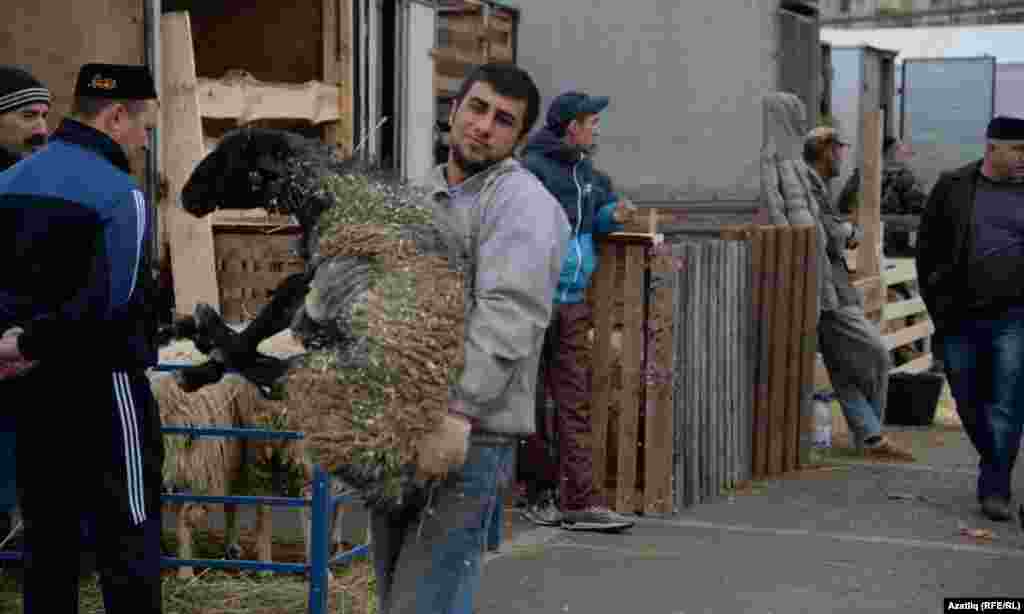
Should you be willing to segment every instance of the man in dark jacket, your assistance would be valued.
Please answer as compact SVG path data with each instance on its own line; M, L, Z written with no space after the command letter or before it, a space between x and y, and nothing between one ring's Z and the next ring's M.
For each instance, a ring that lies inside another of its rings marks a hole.
M996 117L988 124L985 158L941 176L931 192L921 223L918 241L917 269L921 291L936 329L934 340L943 350L943 363L964 428L981 458L977 494L984 515L995 521L1010 520L1011 475L1020 446L1024 416L1024 280L1020 273L1024 268L1024 118Z
M45 86L28 72L14 66L0 66L0 173L30 154L46 145L48 131L46 122L51 103L51 94Z
M609 99L572 91L558 96L549 107L544 128L530 140L524 151L523 162L558 200L567 214L573 232L569 250L561 270L556 293L554 317L545 339L542 380L557 405L557 421L538 416L538 433L527 440L524 463L534 475L528 482L530 489L525 515L535 523L579 530L621 530L633 526L632 521L599 505L593 479L591 442L590 401L591 364L587 338L593 324L591 310L583 298L598 264L593 236L621 229L634 210L631 204L615 195L607 176L596 172L591 161L598 133L599 115L608 105ZM558 433L557 469L549 460L553 429ZM551 492L557 485L560 499L556 505ZM545 404L538 402L538 410L543 412Z
M144 370L156 364L155 320L149 306L148 246L151 233L147 204L131 174L124 146L143 146L156 117L155 91L150 73L144 66L85 65L79 73L71 119L64 120L47 148L0 174L0 259L7 264L0 284L0 366L10 376L0 383L4 412L15 417L18 437L17 464L20 500L25 515L24 612L34 614L77 611L79 557L85 538L96 552L107 613L160 613L160 494L163 448L159 416ZM75 479L53 483L53 471L71 472Z
M48 131L46 122L51 102L51 94L43 84L26 71L12 66L0 66L0 172L4 171L29 154L45 145ZM13 416L0 414L0 543L17 528L20 518L16 506L16 495L15 428Z

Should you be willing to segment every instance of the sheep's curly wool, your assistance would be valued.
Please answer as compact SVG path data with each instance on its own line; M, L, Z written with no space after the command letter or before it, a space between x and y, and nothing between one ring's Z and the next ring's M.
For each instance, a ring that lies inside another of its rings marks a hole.
M312 459L360 491L369 504L380 507L401 506L422 493L425 484L415 477L416 443L439 423L446 412L450 387L462 366L467 269L456 242L436 220L422 190L387 178L354 162L336 160L328 148L294 135L262 130L242 130L227 136L197 169L182 196L187 211L202 215L212 203L239 202L297 216L304 230L302 250L311 267L308 293L292 318L291 329L309 352L292 362L265 406L283 428L304 431ZM235 184L239 194L226 193Z

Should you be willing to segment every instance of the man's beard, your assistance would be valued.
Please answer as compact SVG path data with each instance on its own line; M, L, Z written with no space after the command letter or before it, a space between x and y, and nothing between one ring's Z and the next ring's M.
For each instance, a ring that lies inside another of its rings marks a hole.
M22 153L25 155L30 155L42 149L47 144L47 139L46 135L36 134L25 140L22 149Z
M453 143L451 147L452 156L454 161L463 171L466 177L470 177L486 170L501 161L497 159L486 159L478 161L469 160L465 153L461 145Z

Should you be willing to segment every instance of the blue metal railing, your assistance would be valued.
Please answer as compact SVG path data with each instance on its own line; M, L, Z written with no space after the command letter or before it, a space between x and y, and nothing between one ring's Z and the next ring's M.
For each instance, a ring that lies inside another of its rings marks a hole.
M161 558L163 568L198 567L291 573L309 573L310 583L308 608L309 614L326 614L328 585L328 568L343 564L369 552L368 544L364 544L341 553L331 558L328 549L329 524L337 505L355 500L355 496L350 494L332 496L330 492L330 478L318 464L314 471L311 499L267 496L220 496L177 494L163 494L162 501L166 503L184 503L188 502L214 504L261 505L292 507L311 507L311 531L309 547L309 560L304 564L242 560ZM275 439L294 440L304 438L304 433L258 429L195 427L163 427L163 433L196 437L230 437L256 439Z
M309 560L305 563L286 563L246 560L161 558L162 568L197 567L290 573L309 573L310 581L308 614L327 614L328 568L351 562L355 557L369 554L369 544L364 544L330 557L328 546L329 523L338 505L356 500L353 494L331 495L329 475L318 465L314 469L312 496L309 500L302 498L263 496L220 496L177 494L162 494L163 503L194 503L252 505L264 505L284 507L311 507L311 531L309 547ZM165 435L178 435L197 438L204 437L230 437L263 440L297 440L305 437L304 433L291 431L278 431L262 429L164 426L161 431ZM17 551L0 552L0 560L21 561L22 553ZM162 363L153 370L159 371L173 371L184 365Z

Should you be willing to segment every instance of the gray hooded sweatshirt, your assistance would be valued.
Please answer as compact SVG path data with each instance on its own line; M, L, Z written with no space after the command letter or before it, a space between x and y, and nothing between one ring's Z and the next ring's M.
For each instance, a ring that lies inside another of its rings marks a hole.
M772 92L763 99L764 131L765 142L761 154L761 195L774 225L814 225L817 229L819 256L819 311L832 311L848 305L861 304L859 293L852 287L844 256L847 243L850 239L859 240L858 228L845 222L832 204L827 183L803 160L802 153L805 131L805 112L803 103L797 96L783 92Z

